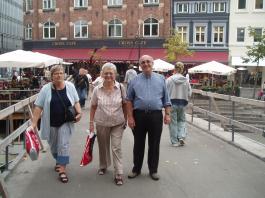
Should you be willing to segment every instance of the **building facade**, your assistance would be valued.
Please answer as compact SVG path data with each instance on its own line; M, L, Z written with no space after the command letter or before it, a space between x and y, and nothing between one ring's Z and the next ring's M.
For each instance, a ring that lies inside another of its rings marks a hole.
M184 58L181 60L185 63L188 63L192 65L196 65L214 60L220 62L227 64L228 62L229 22L230 4L229 0L196 0L198 1L190 0L172 0L172 26L181 36L183 41L189 44L189 49L193 51L193 56Z
M23 33L23 0L1 0L0 3L0 54L18 49L22 49Z
M229 43L229 55L230 65L237 67L244 66L248 69L244 72L244 77L243 81L247 81L250 76L250 74L254 72L256 68L257 63L243 63L242 57L246 57L247 46L253 46L258 40L259 35L261 35L265 29L265 0L235 0L231 2L230 24ZM258 69L260 74L259 85L265 81L265 60L261 60L259 65L263 66ZM253 27L257 36L256 38L249 36L249 27Z
M140 55L147 53L157 58L162 58L165 54L163 47L164 39L169 36L171 20L170 11L170 0L63 0L24 0L24 16L25 36L24 49L28 50L37 51L63 58L70 61L77 61L89 59L89 53L97 51L104 61L137 61Z

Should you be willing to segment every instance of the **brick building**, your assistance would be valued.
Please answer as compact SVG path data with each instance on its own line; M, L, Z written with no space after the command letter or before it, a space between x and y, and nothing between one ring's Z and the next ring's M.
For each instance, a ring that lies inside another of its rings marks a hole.
M41 52L63 58L69 61L80 61L89 59L91 52L96 51L101 60L118 62L123 63L136 62L141 54L149 54L155 57L164 59L165 51L162 47L166 37L169 36L170 31L171 17L170 13L171 9L171 5L170 0L24 0L24 16L25 34L24 49Z

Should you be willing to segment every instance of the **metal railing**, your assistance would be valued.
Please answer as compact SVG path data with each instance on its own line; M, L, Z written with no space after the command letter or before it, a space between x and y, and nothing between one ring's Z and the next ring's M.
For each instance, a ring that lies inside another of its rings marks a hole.
M235 105L237 104L257 107L264 111L265 107L265 101L261 101L257 100L233 96L221 94L209 92L204 91L196 89L193 89L193 94L191 104L190 102L189 107L191 110L191 122L193 122L194 115L195 111L203 115L207 118L208 122L208 128L209 132L211 130L212 118L213 118L220 121L221 122L221 126L225 129L226 124L231 126L231 139L233 143L235 136L235 127L237 127L244 130L250 131L254 133L258 133L263 135L264 137L264 128L259 128L249 124L247 124L243 122L235 120L236 111L235 110ZM221 114L220 110L216 104L216 100L214 99L221 100L232 103L231 104L230 109L231 110L230 117L225 116ZM202 108L195 104L195 97L198 96L204 97L204 101L208 102L208 106L206 110L206 108ZM213 106L215 107L213 110ZM215 110L216 112L213 111Z
M5 150L5 162L1 169L1 173L0 175L3 179L4 178L8 175L10 169L11 170L18 163L25 153L25 149L23 148L14 159L10 161L9 158L9 147L13 142L15 140L23 134L26 129L30 124L30 122L27 118L27 110L28 112L31 104L36 100L37 96L37 94L32 96L6 108L0 111L0 120L5 120L6 124L6 133L4 139L0 141L0 151ZM13 124L12 114L19 111L19 110L23 110L24 117L23 121L24 123L15 130L14 131ZM25 138L22 139L25 140Z

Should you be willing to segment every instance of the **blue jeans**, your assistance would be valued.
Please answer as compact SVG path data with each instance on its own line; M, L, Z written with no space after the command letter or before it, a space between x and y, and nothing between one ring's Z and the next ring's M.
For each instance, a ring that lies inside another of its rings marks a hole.
M85 104L85 101L87 97L87 88L82 88L84 89L78 88L76 88L80 101L80 104L82 108Z
M185 107L184 106L180 106L172 105L171 116L171 121L169 125L170 137L171 143L174 144L178 142L180 140L178 139L183 139L185 138L187 134L186 127L185 111Z

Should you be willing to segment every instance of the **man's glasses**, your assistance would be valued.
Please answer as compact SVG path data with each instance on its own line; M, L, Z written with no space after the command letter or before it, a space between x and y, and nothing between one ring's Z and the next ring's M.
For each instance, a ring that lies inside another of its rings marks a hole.
M149 60L148 60L141 61L141 64L146 64L144 63L150 64L152 62Z

